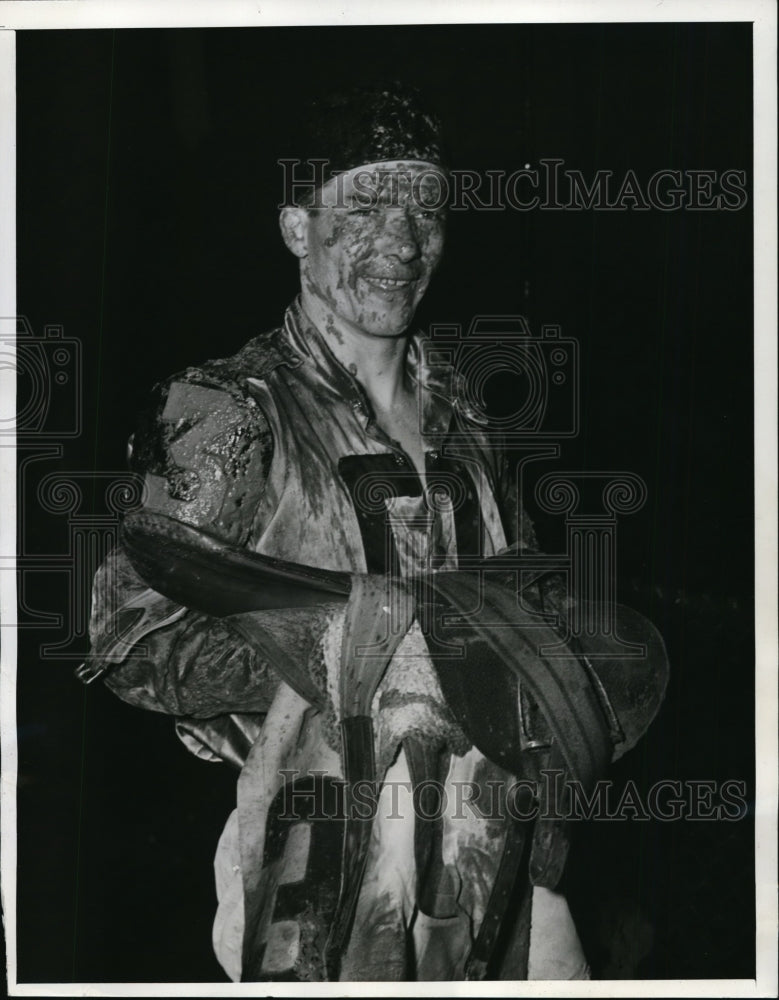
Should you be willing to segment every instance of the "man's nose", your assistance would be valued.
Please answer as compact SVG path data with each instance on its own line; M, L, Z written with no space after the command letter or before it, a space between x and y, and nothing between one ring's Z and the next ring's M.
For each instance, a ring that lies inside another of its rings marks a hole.
M401 263L406 263L419 256L420 252L419 240L412 221L405 212L400 212L388 223L385 233L386 240L384 250L387 255L396 257Z

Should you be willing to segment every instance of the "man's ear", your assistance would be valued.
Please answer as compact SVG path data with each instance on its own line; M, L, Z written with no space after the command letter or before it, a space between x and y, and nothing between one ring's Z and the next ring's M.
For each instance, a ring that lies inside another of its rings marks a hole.
M308 251L308 215L305 209L295 206L286 206L281 210L279 222L283 239L288 249L298 258L306 258Z

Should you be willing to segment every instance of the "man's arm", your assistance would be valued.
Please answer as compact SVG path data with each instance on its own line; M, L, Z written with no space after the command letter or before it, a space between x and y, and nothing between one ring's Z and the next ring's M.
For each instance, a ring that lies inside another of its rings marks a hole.
M148 588L132 568L122 547L118 546L103 563L95 578L91 621L92 659L99 667L103 658L110 658L105 675L105 684L125 701L137 706L174 715L204 718L228 712L266 712L277 684L277 677L264 658L239 635L228 622L181 608Z
M90 629L93 663L107 667L105 682L121 698L137 706L177 715L206 717L232 711L265 712L279 680L265 659L226 622L181 608L149 588L134 570L120 544L96 573ZM209 378L208 371L190 370L156 388L132 441L131 469L144 476L144 509L169 516L202 529L233 544L242 545L248 540L267 476L273 447L268 422L258 405L237 386Z

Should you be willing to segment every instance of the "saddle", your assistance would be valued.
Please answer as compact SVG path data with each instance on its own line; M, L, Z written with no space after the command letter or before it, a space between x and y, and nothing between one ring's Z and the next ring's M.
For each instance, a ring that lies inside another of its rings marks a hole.
M635 611L618 605L610 612L608 629L576 629L574 621L597 622L598 608L572 604L573 614L543 615L527 596L538 577L528 582L499 556L466 571L438 572L409 582L321 570L249 553L163 515L140 511L125 517L122 541L132 563L149 587L190 609L230 619L248 639L257 639L258 629L245 626L255 611L330 603L347 603L339 691L343 765L347 784L376 779L371 701L399 642L415 618L423 624L426 643L447 705L469 739L486 758L517 777L537 773L540 764L561 775L543 809L535 824L509 820L501 863L480 930L466 966L467 979L486 976L524 857L530 883L555 889L564 871L568 846L565 794L572 780L589 793L611 763L639 741L660 708L668 678L668 659L662 639L653 625ZM367 858L372 816L347 819L344 827L340 886L325 957L329 977L336 980L340 958L348 942ZM263 647L291 687L318 708L322 699L291 650L278 649L271 636ZM415 786L440 771L440 763L411 741L407 751ZM428 866L434 854L435 828L419 823L417 860ZM386 628L390 608L394 628Z

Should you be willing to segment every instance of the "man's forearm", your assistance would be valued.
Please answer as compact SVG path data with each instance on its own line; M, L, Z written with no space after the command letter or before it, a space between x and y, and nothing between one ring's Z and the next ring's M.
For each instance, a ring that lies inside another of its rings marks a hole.
M190 612L180 620L146 635L136 644L123 662L112 666L105 676L105 684L122 699L136 706L173 715L205 718L232 712L266 712L280 679L270 665L225 621Z

